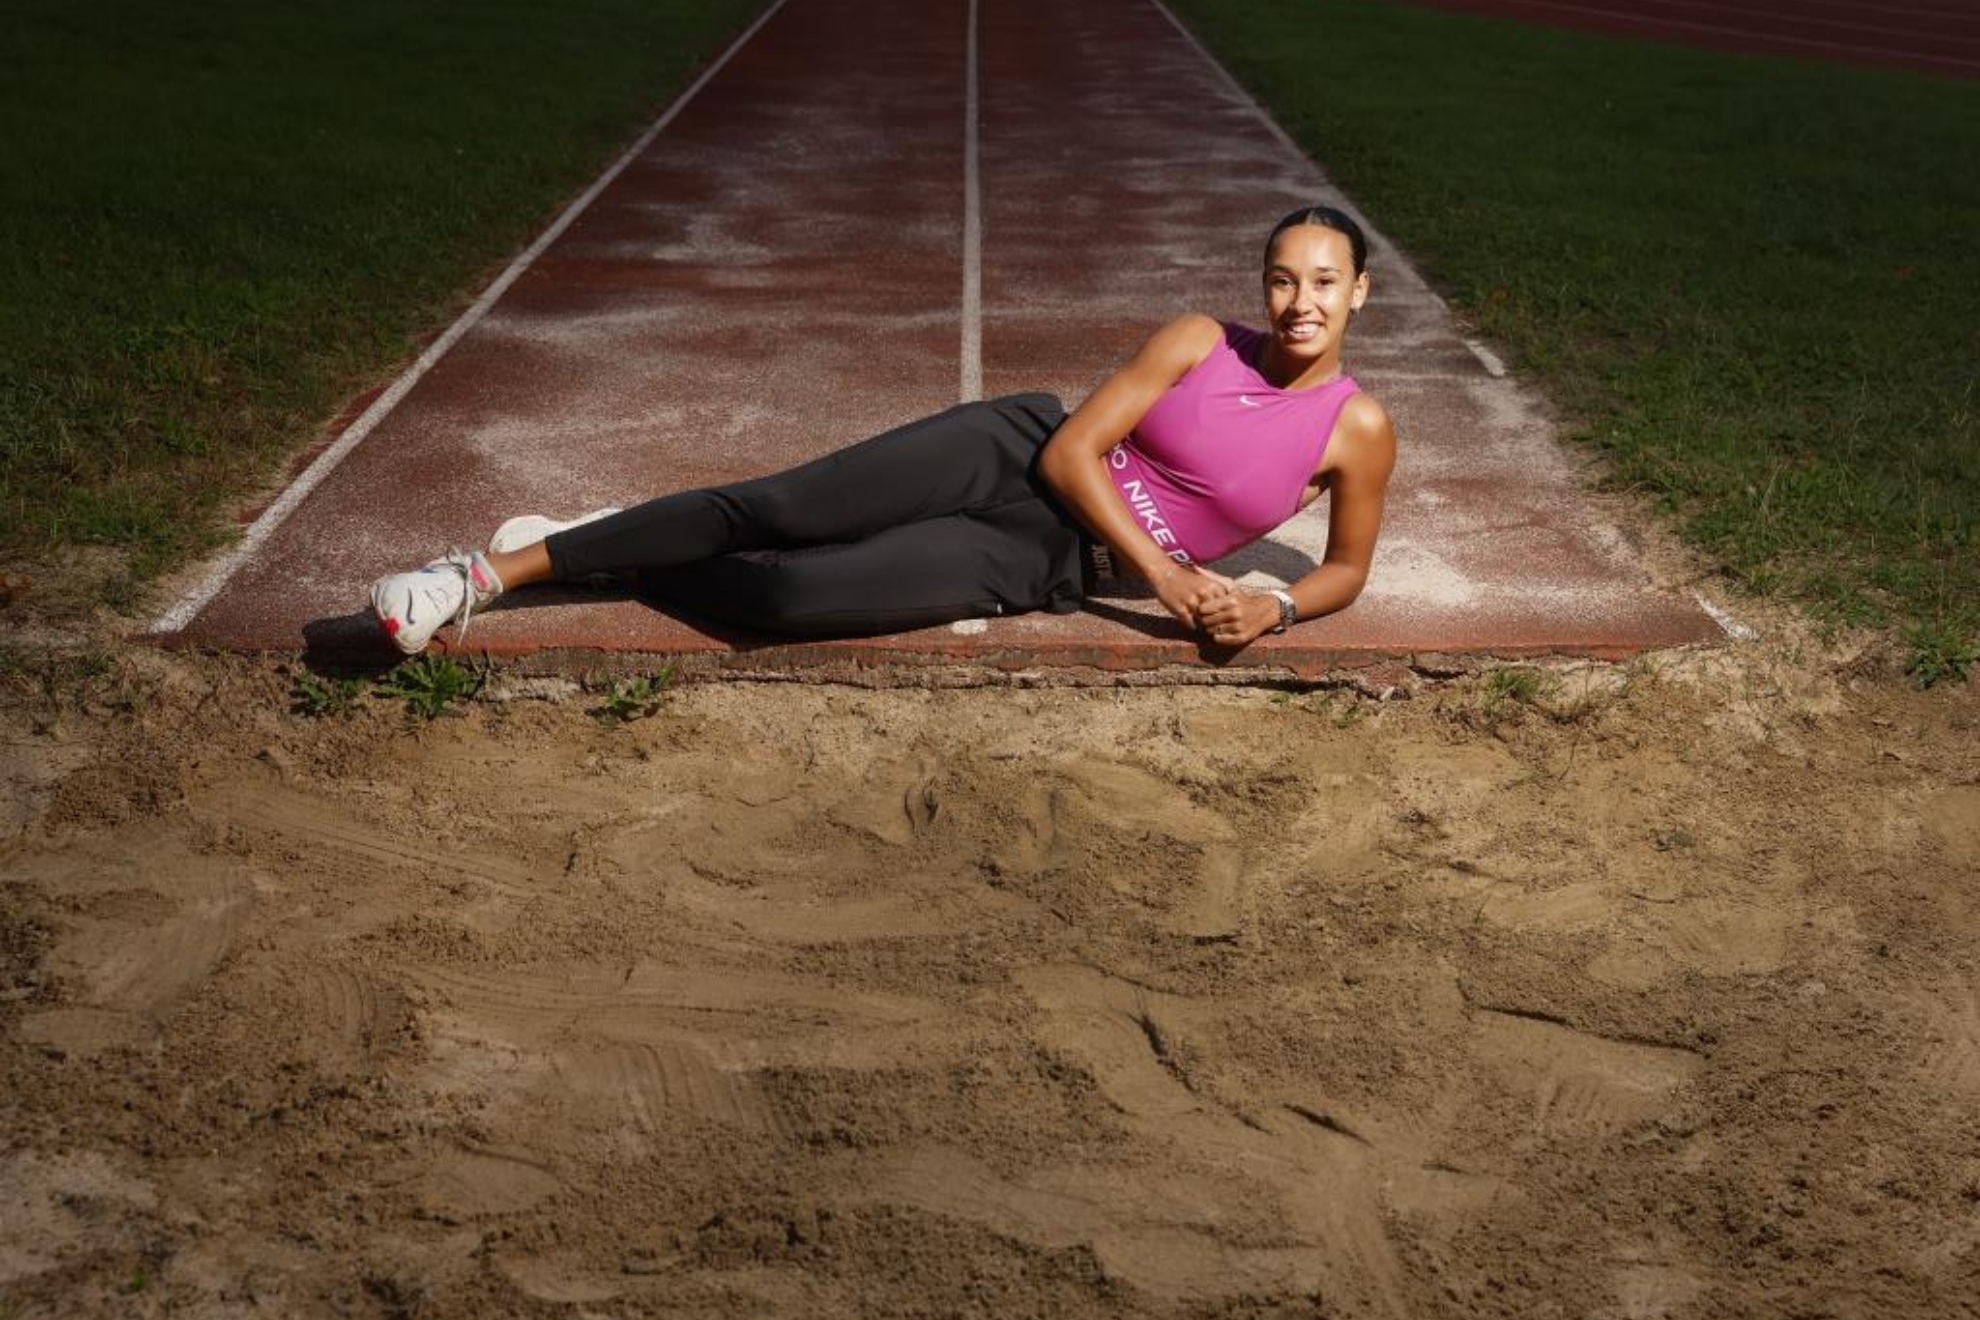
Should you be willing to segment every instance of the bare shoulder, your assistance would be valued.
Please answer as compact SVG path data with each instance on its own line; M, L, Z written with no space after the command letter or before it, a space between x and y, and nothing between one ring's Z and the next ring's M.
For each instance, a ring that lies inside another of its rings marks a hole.
M1336 438L1357 441L1370 446L1386 446L1393 448L1395 441L1393 424L1384 406L1371 395L1364 392L1356 392L1343 407L1337 423Z
M1158 334L1173 335L1194 344L1201 344L1206 350L1224 337L1224 325L1214 318L1199 311L1181 314L1165 325Z
M1369 394L1357 393L1344 406L1338 418L1322 464L1322 472L1347 473L1359 478L1385 482L1393 468L1396 455L1396 436L1391 418L1379 401Z
M1221 324L1207 316L1192 314L1176 318L1153 333L1129 361L1112 373L1082 402L1048 445L1044 461L1055 470L1065 463L1078 463L1100 455L1130 434L1156 402L1184 376L1210 354L1223 335Z
M1170 321L1151 336L1136 357L1136 366L1161 371L1172 382L1205 359L1224 336L1224 327L1212 317L1199 313L1187 313Z

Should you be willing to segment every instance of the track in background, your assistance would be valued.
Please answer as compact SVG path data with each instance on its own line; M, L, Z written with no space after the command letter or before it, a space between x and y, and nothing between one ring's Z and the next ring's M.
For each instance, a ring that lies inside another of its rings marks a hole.
M1883 6L1866 0L1402 0L1425 7L1525 21L1543 25L1746 54L1780 55L1819 61L1922 72L1959 79L1980 78L1980 11L1970 4L1912 0Z

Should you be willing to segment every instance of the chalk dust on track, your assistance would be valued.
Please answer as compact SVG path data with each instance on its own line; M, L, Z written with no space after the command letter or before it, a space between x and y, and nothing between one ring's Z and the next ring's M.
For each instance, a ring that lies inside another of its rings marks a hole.
M778 10L621 170L321 481L243 557L160 624L177 644L362 658L390 656L365 599L366 584L457 545L481 545L500 522L525 510L561 515L774 472L956 404L959 385L997 395L1048 390L1075 406L1158 326L1185 310L1256 322L1259 245L1273 220L1295 206L1343 198L1152 0L1012 0L994 5L810 0ZM1684 589L1646 577L1639 552L1588 501L1539 401L1480 358L1406 257L1371 231L1372 296L1349 347L1349 368L1395 419L1403 456L1383 527L1383 566L1351 613L1250 647L1250 664L1313 672L1340 656L1469 651L1614 655L1718 634ZM773 654L622 592L540 589L517 593L476 617L472 645L504 655L608 649L753 669L908 662L1203 667L1208 661L1143 592L1102 587L1093 608L1062 616L1034 612L888 638L779 646ZM1318 504L1217 566L1258 588L1296 579L1325 557L1326 517Z
M132 651L81 689L11 689L0 713L8 789L0 868L0 1297L10 1315L361 1315L1108 1316L1952 1315L1973 1292L1980 1113L1980 698L1972 688L1918 694L1868 664L1777 641L1626 669L1567 670L1527 701L1475 679L1424 687L1407 700L1222 691L881 691L777 685L685 687L652 719L608 730L577 700L497 700L416 731L385 701L318 722L287 713L284 676L246 662Z
M1526 698L1479 678L1403 691L1404 700L1248 691L871 690L773 685L684 688L654 718L614 730L512 678L464 717L410 730L386 701L318 722L287 713L288 678L251 661L113 647L108 673L44 688L9 670L0 708L0 1315L495 1315L1164 1317L1956 1315L1975 1293L1980 1089L1980 698L1971 687L1919 694L1867 656L1831 653L1760 612L1767 642L1562 673Z

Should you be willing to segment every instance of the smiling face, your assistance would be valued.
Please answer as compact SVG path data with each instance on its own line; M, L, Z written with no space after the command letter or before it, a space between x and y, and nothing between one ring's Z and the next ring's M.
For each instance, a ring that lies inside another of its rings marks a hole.
M1278 384L1292 388L1318 382L1338 371L1341 347L1351 313L1364 303L1368 290L1367 274L1354 269L1352 243L1343 232L1316 224L1296 224L1279 233L1268 252L1264 274L1264 289L1270 338L1265 366Z

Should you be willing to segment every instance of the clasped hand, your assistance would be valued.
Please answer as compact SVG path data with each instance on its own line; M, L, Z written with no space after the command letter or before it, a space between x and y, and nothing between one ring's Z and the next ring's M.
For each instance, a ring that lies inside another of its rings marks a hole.
M1245 591L1235 581L1195 564L1177 564L1161 573L1153 585L1159 600L1179 622L1222 646L1242 647L1278 623L1279 607L1274 598Z

